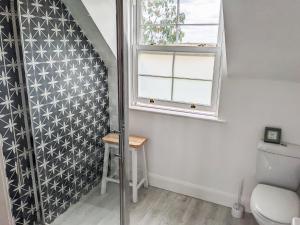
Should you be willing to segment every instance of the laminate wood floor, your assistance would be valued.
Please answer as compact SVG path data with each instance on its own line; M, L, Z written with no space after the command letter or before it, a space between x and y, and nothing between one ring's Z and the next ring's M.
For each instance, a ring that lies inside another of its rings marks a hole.
M130 215L131 225L258 225L251 214L246 213L243 219L233 219L231 216L230 208L179 194L156 188L151 187L148 189L142 189L139 193L139 202L136 204L131 203L130 208ZM62 215L57 218L51 225L119 225L119 197L117 185L109 184L108 189L108 193L102 196L100 194L100 188L96 188L75 205L71 207Z

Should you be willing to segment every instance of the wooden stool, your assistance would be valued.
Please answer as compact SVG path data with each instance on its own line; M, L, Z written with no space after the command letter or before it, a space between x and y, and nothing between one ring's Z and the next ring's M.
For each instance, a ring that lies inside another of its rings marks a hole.
M135 204L138 200L138 189L144 184L145 187L148 187L148 177L146 157L145 146L147 139L143 137L135 136L129 136L129 148L131 152L132 156L132 182L130 182L130 186L132 186L132 199ZM118 146L119 140L119 135L115 133L111 133L102 138L102 139L105 144L105 150L104 159L103 172L101 188L101 194L105 194L108 180L110 182L119 183L119 180L113 178L114 174L109 177L107 176L108 170L108 164L110 151L110 147L114 146ZM138 182L138 152L142 152L143 156L143 178Z

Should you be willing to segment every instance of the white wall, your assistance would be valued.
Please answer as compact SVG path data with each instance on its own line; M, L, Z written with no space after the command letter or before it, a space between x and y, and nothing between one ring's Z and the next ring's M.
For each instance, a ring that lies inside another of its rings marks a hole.
M263 136L263 130L265 126L280 126L283 130L283 140L289 142L300 144L300 84L294 81L300 81L300 22L300 2L296 0L287 1L277 0L223 0L226 37L226 47L228 66L228 77L223 78L220 105L220 115L226 122L222 123L130 110L130 134L145 135L150 139L147 148L151 184L160 187L190 195L225 205L231 205L235 198L241 178L245 179L244 202L249 208L249 200L252 190L255 185L256 145Z
M236 194L241 177L245 179L244 199L247 206L251 192L255 184L256 145L263 136L263 130L266 125L278 126L283 128L283 141L300 144L300 106L299 102L300 92L300 83L281 82L266 80L224 78L222 87L220 109L220 115L227 121L223 123L137 111L130 110L130 133L146 136L150 139L147 148L150 176L150 180L153 185L190 195L225 205L231 205Z
M116 35L116 8L115 1L113 0L82 0L82 2L85 6L89 12L90 15L93 19L98 28L101 32L104 38L110 47L116 57L117 48Z
M241 179L245 178L244 200L248 206L249 197L255 184L256 144L262 138L264 127L268 125L283 127L283 140L290 142L300 144L300 106L299 102L300 92L300 83L294 83L290 81L300 81L300 26L299 1L263 0L242 1L238 0L224 0L224 8L228 69L229 76L223 79L220 106L220 116L227 121L222 123L130 110L130 133L146 136L150 139L147 148L151 184L157 186L226 205L231 205L234 199ZM111 15L114 10L112 5L114 1L92 0L82 0L90 12L106 40L111 47L115 36L113 21Z
M263 78L281 80L300 81L300 28L299 24L300 18L300 0L290 0L286 1L278 0L223 0L224 8L224 18L226 33L226 41L227 51L228 69L230 72L230 76L240 77Z

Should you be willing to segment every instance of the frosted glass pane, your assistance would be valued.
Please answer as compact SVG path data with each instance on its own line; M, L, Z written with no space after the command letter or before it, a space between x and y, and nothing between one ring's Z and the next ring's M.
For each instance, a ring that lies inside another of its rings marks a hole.
M175 57L174 72L174 76L176 77L191 78L198 79L213 80L214 62L215 57L214 56L196 55L176 55Z
M211 104L212 82L208 81L198 81L190 80L178 79L174 79L173 99L174 101L190 103L197 104L205 105L209 105Z
M218 36L218 27L217 25L209 26L190 26L186 25L184 26L180 26L180 30L185 34L180 42L180 43L191 44L205 43L206 44L217 44Z
M173 55L171 54L157 54L141 53L139 54L138 65L138 74L160 76L164 76L171 77L172 75L172 65Z
M171 100L171 96L172 78L149 77L144 76L139 76L138 81L138 96L140 97L157 99L164 100Z
M187 24L211 23L219 23L220 5L220 0L180 0L180 13L184 13L185 17L184 23Z

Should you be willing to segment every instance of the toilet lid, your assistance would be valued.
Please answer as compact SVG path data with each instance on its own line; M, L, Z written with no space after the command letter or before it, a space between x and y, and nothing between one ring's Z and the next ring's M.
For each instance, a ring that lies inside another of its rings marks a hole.
M292 191L280 188L262 184L258 184L254 190L251 197L251 206L252 210L259 212L263 216L273 221L281 223L291 223L293 217L300 217L300 204L298 195Z

